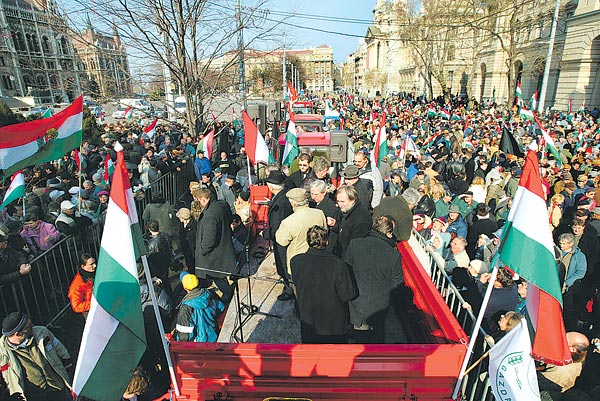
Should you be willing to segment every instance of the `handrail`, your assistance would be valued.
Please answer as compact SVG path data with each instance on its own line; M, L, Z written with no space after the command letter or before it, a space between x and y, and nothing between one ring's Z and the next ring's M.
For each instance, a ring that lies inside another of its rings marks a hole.
M45 325L55 322L68 310L69 302L67 295L68 288L72 279L76 273L80 256L84 253L97 257L102 235L104 215L101 215L96 223L86 227L79 233L63 237L49 249L38 255L29 262L32 267L30 274L21 277L18 281L0 286L0 316L5 316L9 313L16 310L26 312L36 324ZM186 163L180 171L174 171L164 174L144 189L144 197L136 200L136 205L139 221L143 224L142 213L152 195L152 191L160 191L173 206L188 189L188 184L193 176L193 163Z
M448 275L444 268L444 262L440 255L435 252L427 250L427 241L413 228L412 233L421 248L428 254L430 269L430 276L434 284L446 302L448 306L467 334L470 334L477 318L473 313L471 309L465 307L466 302ZM494 399L489 383L489 378L487 374L487 364L479 363L480 364L467 374L463 379L461 390L461 400L468 401L473 401L477 400L481 401ZM481 326L479 330L481 334L478 338L474 353L468 357L472 364L482 355L489 351L490 345L486 340L490 338Z

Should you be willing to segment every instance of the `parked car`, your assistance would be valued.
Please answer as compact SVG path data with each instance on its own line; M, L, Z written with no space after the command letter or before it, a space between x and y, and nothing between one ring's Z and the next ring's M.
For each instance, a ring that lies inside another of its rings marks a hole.
M162 107L161 107L154 109L156 110L152 113L152 117L162 119L166 119L168 118L168 114L166 108L166 106Z
M117 110L113 112L112 117L115 119L124 119L125 117L125 111L126 111L128 107L123 105L120 105ZM144 118L146 117L146 113L144 111L135 109L133 111L132 118L138 119L140 118Z

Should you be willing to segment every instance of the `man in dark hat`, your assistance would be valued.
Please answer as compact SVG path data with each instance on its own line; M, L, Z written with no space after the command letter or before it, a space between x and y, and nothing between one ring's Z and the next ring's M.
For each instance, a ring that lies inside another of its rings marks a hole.
M371 180L360 178L360 171L358 167L353 165L348 165L341 174L344 180L344 185L349 185L354 187L358 193L358 198L361 204L369 209L370 208L373 195L373 185Z
M71 400L69 392L71 384L67 368L72 365L69 353L62 343L46 328L42 326L33 326L31 321L27 315L21 312L12 312L2 321L2 335L0 339L0 370L10 393L21 393L27 400L44 401L64 401Z
M275 235L282 221L293 213L291 204L286 196L288 190L285 186L285 176L278 170L270 172L266 180L267 185L270 191L273 195L268 206L268 221L269 227L262 233L266 238L272 241L276 268L278 273L284 281L284 290L278 297L279 300L286 300L293 299L293 293L286 265L286 248L279 245L275 242Z

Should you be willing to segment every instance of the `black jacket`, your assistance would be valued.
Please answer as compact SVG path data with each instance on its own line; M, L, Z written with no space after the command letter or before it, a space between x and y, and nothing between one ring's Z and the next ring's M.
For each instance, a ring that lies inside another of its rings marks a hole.
M21 276L19 269L22 264L26 264L27 262L25 255L7 246L7 248L0 252L0 285L2 285L18 281ZM9 291L7 288L2 291Z
M468 243L466 250L470 258L474 259L477 248L477 243L478 239L481 234L485 234L488 238L492 238L494 232L497 231L498 227L497 221L490 215L490 217L481 219L482 218L475 217L472 225L468 228L467 237L466 239Z
M370 231L366 237L352 240L344 259L351 267L358 289L358 297L350 303L350 317L352 324L360 326L364 324L377 324L376 320L384 318L387 310L391 304L391 296L393 291L397 291L404 283L404 279L400 254L398 250L396 241L385 236L375 231Z
M337 245L339 226L341 218L341 211L330 197L326 195L322 202L321 202L314 207L322 211L326 217L330 217L336 220L336 224L329 230L329 234L328 238L329 244L327 249L333 252Z
M347 266L343 261L327 251L310 248L306 253L295 255L290 262L293 281L296 288L296 294L302 323L311 327L317 335L345 335L348 323L348 307L347 302L355 297L357 293Z
M351 240L357 238L361 238L370 230L372 222L370 213L365 206L363 206L359 200L349 211L342 214L337 234L338 234L338 242L335 254L343 258L347 250Z
M189 267L195 266L194 260L195 260L196 235L197 231L197 221L191 218L186 227L180 221L179 232L179 237L181 249L185 259L186 265Z
M269 225L266 238L275 241L275 234L284 219L293 213L292 207L286 195L287 189L285 188L274 196L269 203L268 214L268 223Z
M206 278L207 274L215 278L223 278L237 271L237 266L236 259L232 241L231 219L232 215L228 204L224 201L211 199L206 206L198 223L197 229L195 258L196 268L196 275L201 278Z
M170 240L167 234L163 232L159 232L156 236L149 238L147 246L149 267L152 275L163 279L168 276L168 271L171 261L172 252L171 247Z

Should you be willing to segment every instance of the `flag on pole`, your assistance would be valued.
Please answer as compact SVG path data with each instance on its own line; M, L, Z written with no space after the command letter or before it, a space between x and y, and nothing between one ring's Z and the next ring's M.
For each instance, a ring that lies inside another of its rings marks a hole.
M401 146L399 157L403 160L405 158L407 154L412 154L418 157L420 156L420 152L418 147L414 142L410 136L411 135L406 135L406 137Z
M13 174L11 178L11 182L4 196L2 204L0 204L0 210L4 209L7 205L16 200L20 198L25 196L25 183L24 176L21 170Z
M74 160L76 161L79 172L81 172L81 156L79 151L76 147L76 149L74 149L73 154Z
M533 112L525 107L526 106L522 106L519 110L519 117L525 120L534 121L534 119Z
M51 117L53 115L52 110L53 109L47 108L41 116L42 119Z
M0 128L0 168L6 176L26 167L60 159L63 155L80 146L82 139L82 119L83 98L80 96L67 108L51 117L43 119L5 126Z
M567 114L571 114L573 109L573 100L571 97L569 100L568 106L568 110Z
M117 168L114 176L99 255L89 314L86 321L73 383L73 390L76 395L100 401L113 401L121 398L146 348L145 332L141 306L136 255L139 251L132 231L134 227L131 219L137 220L135 207L121 147L117 154Z
M103 184L105 185L109 184L110 180L110 177L113 175L114 171L114 165L112 160L108 152L105 156L104 164L103 179Z
M212 156L214 137L215 128L213 127L204 137L198 144L197 147L197 152L201 150L204 151L206 157L210 160Z
M437 117L438 115L435 108L433 106L429 106L428 110L427 111L427 116L430 117Z
M103 124L104 120L105 113L106 112L102 111L97 115L96 120L97 124L99 125Z
M447 110L443 109L440 112L440 117L443 119L449 120L450 119L450 115Z
M251 162L255 165L257 162L272 163L273 159L269 152L269 150L264 138L251 118L244 109L242 112L244 128L244 142L247 154Z
M156 127L158 122L158 118L155 118L149 125L143 128L144 133L147 135L150 140L152 140L155 133Z
M536 110L537 106L538 95L538 91L536 90L532 95L530 101L530 109L532 110Z
M373 159L372 162L378 167L379 167L384 157L388 155L388 148L386 126L386 114L385 112L381 115L379 128L376 135L374 143L374 148L372 154Z
M295 114L291 113L290 118L286 132L286 142L285 146L282 160L282 164L290 166L299 153L298 139L294 120L294 115Z
M523 101L523 97L521 89L520 83L521 82L517 81L515 93L515 98L516 96L515 102L518 107L523 107L524 103Z
M132 119L133 117L133 108L132 106L128 106L125 111L124 116L127 119Z
M563 365L571 362L571 354L567 343L562 314L562 295L557 266L554 255L554 246L548 221L546 201L539 170L538 156L534 150L528 150L519 184L503 233L498 252L501 261L529 283L526 300L527 308L535 333L534 337L533 354L536 359L556 365Z
M584 99L582 103L581 107L579 111L581 112L579 113L584 113L585 111L585 104L586 100Z
M291 81L289 81L287 82L288 88L288 95L290 106L290 110L293 105L294 101L295 103L297 99L297 93Z
M557 163L562 164L562 157L555 144L552 138L547 131L543 126L542 122L541 122L538 117L536 113L534 116L534 121L537 127L541 132L547 149L554 157Z
M531 401L540 400L539 390L534 360L531 356L531 345L526 320L522 319L520 323L512 329L495 345L490 349L489 360L489 375L491 388L496 400Z
M524 157L524 154L515 138L512 133L504 123L502 130L502 134L499 149L500 150L507 154L511 154L521 158Z

